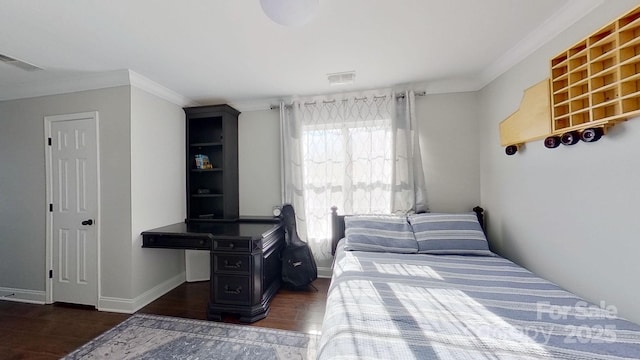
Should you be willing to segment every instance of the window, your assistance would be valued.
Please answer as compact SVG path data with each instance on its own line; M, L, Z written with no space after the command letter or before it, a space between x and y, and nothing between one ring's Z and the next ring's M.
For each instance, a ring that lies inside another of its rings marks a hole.
M331 264L330 221L330 207L336 205L342 214L371 213L400 213L425 209L423 179L413 107L414 92L407 92L398 98L391 92L373 94L360 98L346 96L336 100L318 97L305 101L295 101L289 106L281 104L281 125L283 145L283 188L283 202L292 204L296 211L299 236L310 244L319 267Z
M332 205L342 206L341 210L346 213L391 213L392 152L391 119L365 121L326 125L308 125L303 127L302 149L303 153L303 179L304 197L307 214L315 219L308 223L308 236L312 238L326 237L329 227L327 212Z

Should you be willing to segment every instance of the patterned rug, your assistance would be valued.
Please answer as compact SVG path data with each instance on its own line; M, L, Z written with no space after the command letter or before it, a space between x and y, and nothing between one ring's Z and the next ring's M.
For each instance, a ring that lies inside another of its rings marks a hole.
M215 359L249 359L253 360L266 359L315 359L318 336L291 331L278 330L242 325L150 315L136 314L63 358L64 360L81 359L184 359L194 360Z

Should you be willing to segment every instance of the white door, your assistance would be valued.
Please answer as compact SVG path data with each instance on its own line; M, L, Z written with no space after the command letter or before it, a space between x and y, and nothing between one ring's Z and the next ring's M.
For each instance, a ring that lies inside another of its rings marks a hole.
M50 173L52 225L50 234L52 239L51 256L53 273L52 280L52 301L57 302L64 302L97 306L98 294L98 259L97 230L98 198L97 118L97 113L87 113L83 116L49 117L51 145L50 150Z

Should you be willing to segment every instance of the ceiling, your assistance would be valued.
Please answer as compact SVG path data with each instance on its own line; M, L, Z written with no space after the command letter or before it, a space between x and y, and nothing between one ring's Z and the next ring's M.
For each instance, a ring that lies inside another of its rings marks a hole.
M410 87L432 93L478 90L600 4L603 0L320 0L318 12L310 22L300 27L286 27L275 23L265 16L258 0L0 0L0 53L35 65L45 70L30 72L0 62L0 100L82 90L102 83L104 87L134 78L155 86L184 104L211 104L218 103L249 104L301 96L391 87ZM355 84L330 87L326 74L356 70Z

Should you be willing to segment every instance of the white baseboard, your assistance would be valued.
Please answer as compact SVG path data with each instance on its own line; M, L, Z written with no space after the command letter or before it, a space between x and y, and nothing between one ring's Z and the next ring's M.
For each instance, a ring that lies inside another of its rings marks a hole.
M318 267L317 269L319 278L331 278L332 276L332 268L328 267Z
M186 276L184 272L160 284L138 296L132 299L108 297L101 296L98 303L98 310L102 311L124 313L132 314L157 299L171 290L185 282Z
M134 308L132 299L109 297L103 296L99 298L97 309L100 311L121 313L125 313L130 314L136 312L132 309Z
M40 291L14 288L0 287L0 300L3 300L19 302L37 304L45 304L46 295L45 291Z

